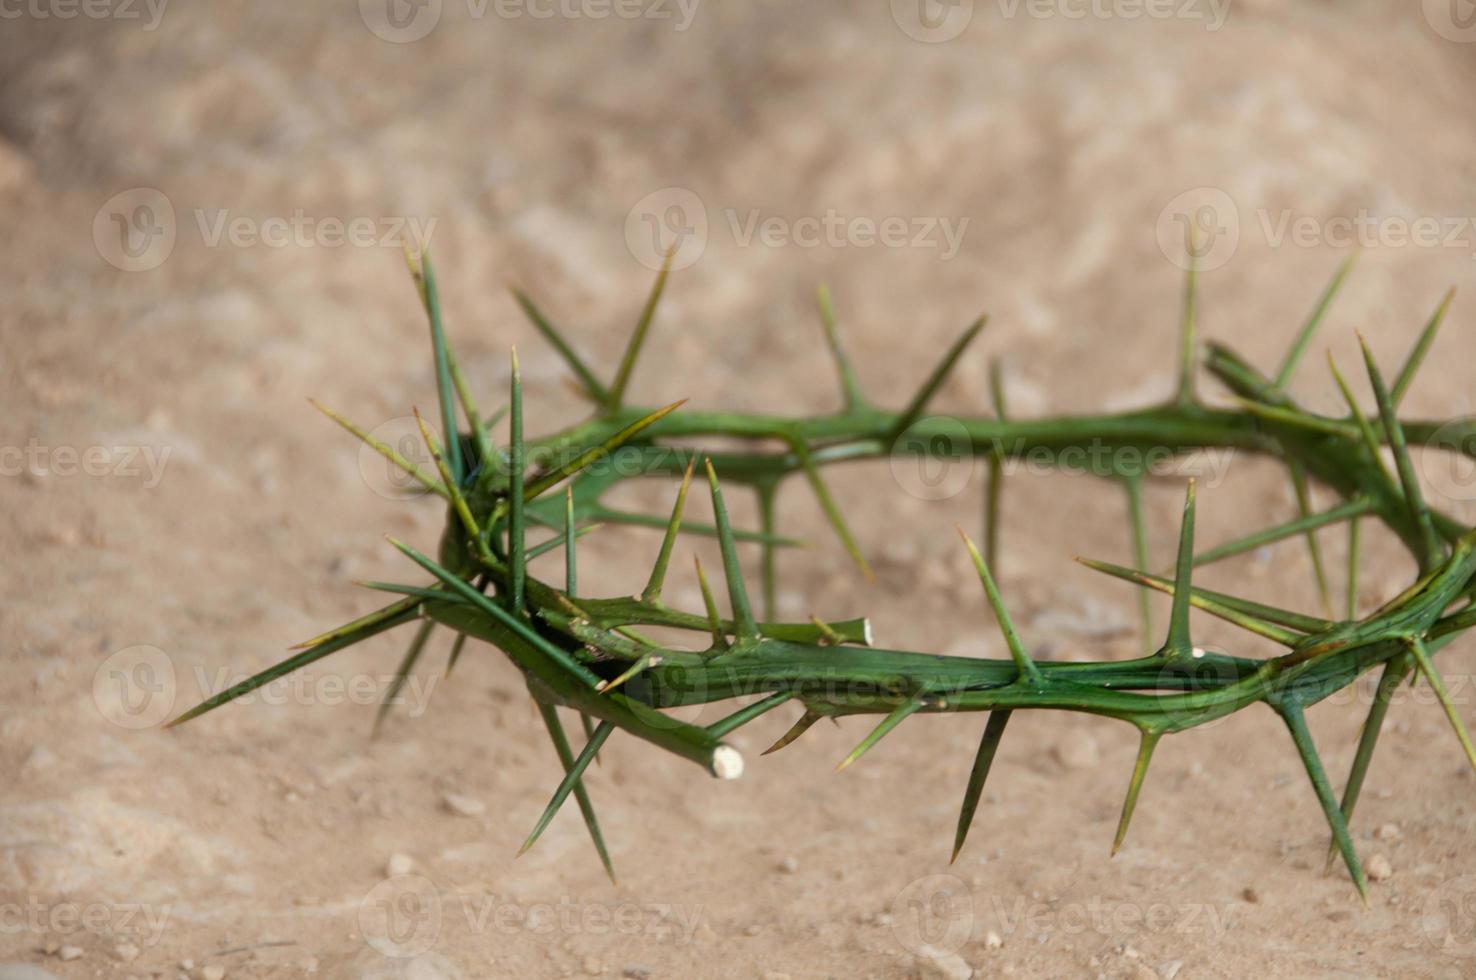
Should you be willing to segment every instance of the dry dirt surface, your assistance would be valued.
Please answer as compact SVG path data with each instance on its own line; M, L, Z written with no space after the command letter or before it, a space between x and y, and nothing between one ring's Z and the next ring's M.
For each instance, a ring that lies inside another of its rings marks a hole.
M1325 825L1282 726L1257 709L1161 745L1125 850L1107 855L1137 741L1126 725L1059 713L1017 719L960 862L946 858L982 718L950 715L909 723L843 775L831 770L869 725L822 726L778 756L758 755L794 718L781 709L735 737L749 764L742 779L721 783L634 740L613 739L589 779L621 879L607 881L570 806L524 858L513 856L557 782L557 765L515 669L491 647L472 647L449 679L440 636L379 740L369 738L375 707L409 637L390 633L170 733L157 722L377 603L353 579L417 580L381 534L432 548L444 515L432 499L399 499L349 438L306 404L311 395L373 428L434 404L428 342L399 242L430 233L452 336L484 405L503 401L510 345L521 350L531 431L549 432L581 416L561 363L517 312L508 283L534 293L594 362L611 372L652 278L654 232L690 230L632 393L640 403L816 413L838 404L812 298L828 282L862 379L878 403L901 404L958 330L986 309L992 324L937 402L939 411L986 413L988 358L1003 357L1013 411L1021 417L1142 405L1170 393L1181 282L1175 216L1188 213L1214 238L1202 280L1202 331L1269 369L1356 237L1363 254L1296 386L1307 405L1336 410L1321 347L1352 367L1360 329L1385 365L1396 364L1448 286L1469 287L1476 250L1476 37L1465 4L931 0L847 4L689 1L215 3L0 1L0 462L0 977L266 978L1107 976L1112 978L1476 976L1476 785L1427 687L1400 695L1356 821L1356 846L1380 873L1365 911L1343 873L1324 874ZM871 615L881 644L995 657L1005 653L951 527L979 525L982 464L947 498L924 501L885 462L833 470L832 482L879 574L861 581L798 482L780 498L785 528L815 543L781 560L785 617ZM1034 651L1058 658L1131 657L1138 648L1132 592L1071 562L1071 556L1130 557L1122 491L1108 482L1022 472L1007 479L1001 584ZM1212 543L1295 514L1283 471L1263 460L1201 459L1201 541ZM1471 413L1474 299L1463 292L1406 408L1415 416ZM1292 541L1206 571L1206 585L1315 610L1307 551ZM658 546L651 532L607 528L585 541L582 586L594 595L636 591ZM1310 718L1331 771L1346 772L1368 691L1326 702ZM1404 553L1372 534L1361 601L1370 610L1413 578ZM1152 562L1170 563L1183 475L1148 485ZM1463 712L1472 711L1470 643L1440 658ZM1195 619L1198 642L1254 656L1267 650L1212 621ZM670 599L700 609L687 552L682 543ZM1438 505L1473 520L1468 481L1446 480ZM625 500L660 513L673 488L646 482ZM1342 534L1322 542L1340 570Z

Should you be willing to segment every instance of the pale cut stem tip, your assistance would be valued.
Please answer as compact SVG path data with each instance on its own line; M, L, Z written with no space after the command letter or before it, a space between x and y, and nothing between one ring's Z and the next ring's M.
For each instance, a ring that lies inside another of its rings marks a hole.
M711 765L713 773L717 778L724 780L731 780L738 779L744 772L744 760L742 754L736 749L727 745L720 745L714 750Z

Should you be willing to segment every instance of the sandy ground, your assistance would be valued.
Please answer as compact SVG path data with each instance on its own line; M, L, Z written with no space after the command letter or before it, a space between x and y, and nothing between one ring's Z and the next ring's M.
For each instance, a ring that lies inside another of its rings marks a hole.
M432 370L397 239L430 222L452 334L485 404L501 401L509 345L522 351L532 428L544 432L579 417L559 363L516 313L506 283L532 290L596 363L612 365L650 281L650 224L695 227L633 389L639 401L817 412L837 404L810 297L829 282L864 382L879 402L900 403L960 327L986 309L993 325L937 403L942 410L984 412L988 356L1004 356L1018 415L1139 405L1170 392L1178 290L1173 214L1210 201L1215 265L1203 275L1203 330L1269 368L1348 246L1333 219L1370 215L1375 229L1324 339L1351 366L1357 327L1392 365L1447 287L1472 278L1476 47L1442 4L1174 4L1167 18L1122 5L739 4L621 8L661 16L595 17L602 8L432 3L391 22L379 4L90 4L6 3L0 26L0 400L0 550L0 774L0 977L897 977L969 964L981 975L1151 977L1476 976L1473 781L1435 703L1416 690L1397 707L1357 819L1358 847L1390 868L1364 911L1343 875L1323 875L1324 826L1285 734L1267 711L1252 711L1161 746L1127 848L1107 854L1137 740L1121 726L1067 715L1019 718L1004 745L966 854L947 867L953 820L983 719L947 716L910 723L845 775L830 773L865 725L821 726L780 756L756 755L792 718L781 710L736 737L750 768L730 784L617 737L590 781L622 879L606 881L571 807L521 861L512 856L555 785L555 763L514 670L491 648L473 649L448 681L441 638L383 739L368 740L375 705L408 637L386 636L168 735L148 726L376 603L352 578L413 578L381 533L432 546L442 514L432 501L394 499L348 438L305 404L313 395L373 427L432 404ZM979 522L979 471L953 497L923 502L878 463L836 472L832 480L880 574L860 582L798 484L781 499L786 526L818 545L783 558L784 614L871 615L884 644L1002 656L949 525ZM1002 583L1034 649L1058 657L1127 657L1135 651L1133 595L1069 560L1128 557L1121 492L1107 483L1023 474L1011 478ZM1269 463L1240 458L1201 491L1202 541L1291 515L1285 481ZM1471 299L1463 295L1408 407L1413 414L1470 413ZM1306 551L1290 543L1212 570L1208 584L1315 609ZM587 540L585 588L619 595L644 579L656 538L612 530ZM1312 721L1331 769L1345 772L1367 692L1320 706ZM1363 596L1367 609L1408 583L1409 562L1376 536ZM1155 563L1170 560L1181 478L1148 487ZM1296 389L1311 405L1337 404L1316 349ZM1440 244L1393 241L1391 222L1423 216L1440 222ZM1473 653L1466 643L1441 658L1468 713ZM1259 655L1243 636L1196 619L1199 642ZM900 217L906 241L880 244L864 228ZM671 488L648 484L625 498L660 511ZM368 226L360 245L335 244L355 218ZM1474 517L1457 484L1438 504ZM684 575L672 597L695 607L697 591ZM119 677L152 695L121 704ZM928 967L925 944L959 957Z

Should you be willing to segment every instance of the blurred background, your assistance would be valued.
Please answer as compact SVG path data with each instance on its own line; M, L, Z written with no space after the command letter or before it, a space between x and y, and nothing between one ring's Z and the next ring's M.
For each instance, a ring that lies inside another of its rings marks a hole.
M1340 873L1323 876L1324 825L1282 730L1262 711L1163 745L1124 852L1107 857L1136 733L1080 717L1023 718L999 759L967 853L950 869L946 851L981 720L947 717L904 728L852 771L828 775L864 725L823 726L779 757L756 757L793 719L776 714L736 737L751 766L734 784L616 738L590 781L622 881L605 879L571 807L521 861L511 857L556 784L555 764L515 671L491 648L472 649L449 680L437 645L378 742L369 725L407 637L390 635L315 665L307 675L164 735L156 723L377 603L351 580L406 577L382 532L432 547L442 508L404 495L305 399L314 396L369 428L402 434L412 405L433 405L434 372L402 245L432 250L452 339L484 406L504 401L509 347L519 346L534 434L581 418L562 363L520 315L507 287L525 288L605 373L612 371L667 247L677 264L631 392L640 403L817 414L839 405L813 297L827 283L861 381L879 404L902 405L960 329L986 311L991 325L935 403L940 412L986 413L989 360L1000 358L1012 411L1022 417L1142 406L1172 392L1187 226L1201 233L1200 329L1269 371L1343 258L1362 255L1296 385L1307 406L1337 411L1321 348L1353 367L1359 329L1386 367L1397 364L1449 286L1467 288L1476 251L1476 28L1465 0L1343 4L1237 0L900 0L826 4L692 0L338 0L328 3L0 0L0 465L0 699L0 977L778 977L1041 974L1139 977L1462 975L1476 959L1476 880L1470 776L1428 691L1400 703L1360 811L1359 848L1388 866L1365 913ZM983 482L977 466L936 501L879 462L835 471L831 481L879 575L862 582L798 483L781 496L783 526L813 543L781 559L781 615L872 616L880 644L971 655L1005 655L950 525L979 526ZM1121 489L1084 478L1019 474L1006 491L1001 584L1039 656L1130 657L1139 649L1133 594L1069 561L1130 555ZM1258 460L1199 460L1201 540L1212 543L1295 515L1282 470ZM1472 412L1470 298L1462 293L1406 410L1420 417ZM1208 585L1314 608L1306 550L1288 543L1213 570ZM655 536L614 528L581 546L590 593L629 594L655 554ZM1367 696L1355 690L1312 716L1330 769L1345 771ZM1170 563L1185 468L1147 486L1153 563ZM1371 539L1368 609L1407 585L1413 568L1388 540ZM1464 706L1471 702L1469 650L1452 649L1444 672ZM1201 642L1260 656L1244 637L1196 620ZM622 488L624 502L661 513L670 486ZM1438 503L1473 520L1467 481ZM673 603L700 609L696 585L683 577ZM119 676L148 696L119 704Z

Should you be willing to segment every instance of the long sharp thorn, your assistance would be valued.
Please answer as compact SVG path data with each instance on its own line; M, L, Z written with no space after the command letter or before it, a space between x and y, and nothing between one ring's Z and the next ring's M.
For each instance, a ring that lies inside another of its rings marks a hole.
M522 383L516 348L511 350L511 389L510 408L508 558L510 581L509 606L515 614L522 615L526 577L525 499L525 451L523 417Z
M841 646L847 641L828 624L812 613L810 619L822 636L822 644L828 644L834 646Z
M767 539L761 546L760 571L764 616L768 620L776 619L777 591L777 548L772 539L776 528L776 507L777 483L766 482L755 485L761 531Z
M1010 709L996 709L990 713L975 757L958 819L950 864L955 862L964 845L988 775L1011 713Z
M1000 533L1001 529L1004 468L1004 453L997 439L993 444L989 453L985 502L985 554L987 562L993 567L998 567ZM1000 361L996 358L990 364L990 394L997 420L1002 423L1007 420L1006 391Z
M931 373L912 400L898 417L887 439L888 443L893 442L921 417L931 399L946 381L960 356L986 325L988 319L987 315L981 315L957 338Z
M1391 389L1391 401L1396 407L1400 404L1422 363L1441 325L1455 294L1455 288L1451 287L1445 295L1440 304L1423 329L1420 336L1400 370Z
M554 325L548 320L527 295L514 287L511 292L526 316L548 343L553 347L575 374L584 394L598 404L604 405L609 397L609 393Z
M593 738L595 730L595 724L591 717L587 714L580 712L579 715L581 721L581 725L587 742ZM595 766L602 766L600 757L598 753L595 754Z
M261 687L284 675L315 662L333 653L416 618L421 599L401 601L325 636L331 637L308 648L209 698L167 723L164 728L173 728Z
M1189 628L1189 611L1192 593L1191 577L1193 565L1193 547L1195 528L1196 494L1196 482L1191 479L1188 484L1183 512L1178 552L1176 563L1174 588L1169 627L1162 654L1167 659L1192 657L1193 645Z
M423 300L429 319L433 345L439 402L448 464L455 483L459 484L465 475L455 410L455 394L450 365L451 356L444 330L435 275L429 254L421 255L423 278Z
M1134 560L1137 569L1146 573L1148 560L1146 534L1141 491L1142 476L1137 473L1124 477L1123 481L1127 494ZM1154 653L1151 601L1148 590L1142 589L1136 591L1141 633L1141 642L1145 656Z
M1154 730L1142 729L1140 747L1114 839L1111 853L1115 857L1124 842L1155 747L1162 733Z
M790 744L802 735L816 722L825 716L811 710L807 709L789 730L761 754L766 755L776 752Z
M1346 823L1351 821L1372 756L1382 731L1384 720L1391 703L1392 696L1411 668L1411 657L1399 655L1385 662L1370 709L1363 724L1359 742L1344 790L1340 808ZM1337 852L1337 843L1335 839L1329 842L1327 864L1329 868Z
M1331 622L1195 587L1190 593L1190 604L1219 618L1289 647L1295 648L1304 638L1303 633L1292 631L1317 632L1334 626ZM1162 577L1095 560L1077 557L1077 561L1088 567L1111 576L1172 595L1177 591L1173 582Z
M365 430L310 397L309 402L322 413L352 434L419 483L428 490L450 501L450 494L446 486L422 470L415 464L387 444L375 438Z
M416 408L412 409L426 446L437 466L450 492L452 504L466 532L483 558L490 559L491 554L479 527L459 486L454 480L447 461L432 430Z
M518 852L519 857L533 846L571 791L574 792L588 831L608 876L615 883L614 870L586 790L582 783L582 775L616 726L608 722L601 721L577 758L573 758L555 707L539 702L539 709L565 771L565 776L534 828Z
M1195 404L1195 379L1197 363L1197 270L1198 235L1191 221L1186 230L1187 254L1186 274L1180 328L1180 357L1177 402L1180 407L1188 407Z
M1441 704L1459 741L1473 769L1476 770L1476 749L1455 705L1451 698L1441 675L1431 660L1423 640L1417 637L1410 637L1406 644L1413 656L1420 672L1425 678Z
M445 676L450 677L461 657L468 635L465 633L458 633L450 652L445 671Z
M1335 616L1333 609L1330 591L1320 545L1314 528L1308 528L1305 532L1305 537L1317 587L1324 612L1330 618ZM1288 466L1300 517L1305 521L1313 515L1313 503L1305 469L1299 461L1293 460Z
M722 737L793 698L797 693L792 690L781 690L751 704L737 710L706 728L709 734L718 738Z
M1396 462L1396 467L1404 493L1406 503L1418 532L1421 551L1421 570L1428 573L1444 558L1444 548L1434 529L1431 515L1422 493L1408 449L1403 431L1384 381L1366 341L1360 336L1360 343L1388 441Z
M669 523L669 517L617 510L597 503L590 507L590 514L608 523L640 527L665 529ZM802 539L781 535L769 535L757 530L734 529L733 533L736 540L742 543L772 543L777 547L791 548L808 547L809 543ZM714 525L684 520L678 532L683 534L717 538L717 530Z
M797 437L791 440L791 445L804 470L807 479L825 515L851 558L867 581L874 581L874 574L846 520L823 478L820 471L803 439Z
M597 461L606 458L617 449L629 442L642 432L684 405L686 400L682 399L655 411L628 425L599 445L585 450L573 459L537 476L534 480L528 483L523 497L530 502L564 479L581 471Z
M833 306L828 288L822 284L817 291L817 303L828 346L835 363L840 381L845 412L849 413L864 407L867 403L840 338Z
M1364 904L1368 905L1368 886L1364 872L1348 831L1347 824L1336 801L1304 718L1302 706L1293 703L1278 705L1278 710L1287 726L1349 872Z
M1374 508L1374 503L1368 498L1360 497L1323 512L1281 524L1231 541L1202 552L1194 558L1195 568L1236 556L1285 539L1306 531L1349 520L1356 521L1358 517L1370 513Z
M683 476L655 565L641 596L643 601L653 603L660 601L662 589L674 546L680 529L687 495L694 470L696 459L694 454L689 461Z
M1358 255L1356 251L1340 265L1298 333L1287 353L1274 382L1276 388L1285 391L1307 348L1323 321L1327 311L1343 284Z
M924 698L923 693L917 693L899 704L852 750L850 754L837 765L836 771L841 772L860 758L900 723L923 706Z
M1017 667L1019 680L1023 680L1038 687L1044 680L1020 639L987 564L972 541L962 529L958 528L958 532L965 544L996 617L998 624Z
M675 247L667 251L660 270L620 362L616 376L610 387L606 401L607 412L614 412L621 407L630 379L644 343L671 269Z
M1358 433L1342 421L1320 417L1299 409L1277 405L1237 396L1235 400L1244 410L1263 419L1297 429L1322 435L1350 436Z
M714 649L723 650L727 648L728 644L722 627L722 623L711 588L706 577L699 557L694 554L694 564L713 640Z
M421 605L421 598L411 598L403 599L307 640L292 646L291 650L307 650L359 633L363 630L399 617L402 613L414 611Z
M566 546L565 536L561 529L558 534L527 549L527 557L528 562L549 552ZM576 540L581 539L587 535L599 529L603 525L595 523L576 528L574 535Z
M1380 440L1354 396L1348 383L1338 367L1330 350L1327 356L1330 370L1355 422L1357 431L1379 474L1392 485L1392 481L1389 477L1384 462Z
M427 619L416 632L378 708L371 732L371 740L378 737L391 708L396 704L399 693L423 652L435 625L435 621Z
M602 693L609 693L617 689L633 678L652 666L660 662L661 655L653 651L641 655L624 671L614 679L607 682L602 680L597 689Z
M577 565L575 520L574 511L573 487L566 487L563 537L565 554L565 594L571 597L575 596L577 591Z
M1361 543L1361 520L1355 515L1349 523L1348 539L1346 618L1352 620L1358 619L1359 599L1359 574Z
M709 457L705 461L719 541L732 609L737 642L752 641L759 639L759 633L747 593L727 511L715 470Z

